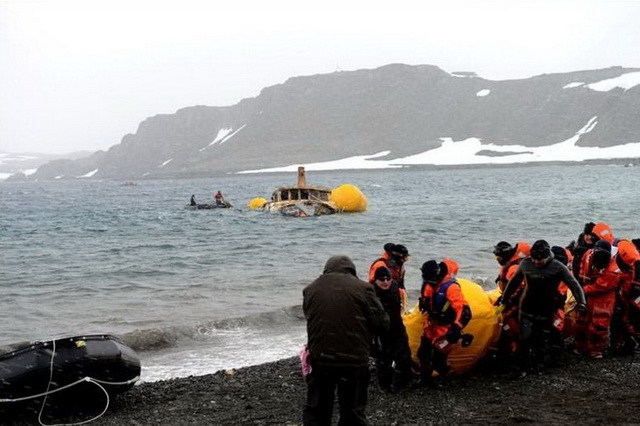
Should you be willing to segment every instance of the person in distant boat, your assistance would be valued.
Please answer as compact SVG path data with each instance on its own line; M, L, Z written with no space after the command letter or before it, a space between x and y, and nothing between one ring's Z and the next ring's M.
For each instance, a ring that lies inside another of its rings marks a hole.
M190 201L190 205L192 206L196 206L196 204L197 204L195 199L195 195L192 195Z
M436 388L443 388L445 377L451 368L448 362L448 356L455 344L463 338L462 331L471 320L472 314L470 307L465 298L456 277L459 267L458 263L452 259L446 258L439 262L432 260L428 260L421 266L422 278L422 286L419 307L422 313L426 314L423 333L417 353L420 364L420 377L419 386L426 386ZM433 371L438 373L438 377L433 377Z
M513 294L523 282L525 286L519 301L520 307L520 315L519 320L520 334L519 347L516 355L518 368L515 372L519 377L523 377L529 372L540 372L543 367L548 364L550 345L550 337L553 332L553 322L559 301L562 297L558 288L562 282L567 285L577 301L576 309L580 313L586 312L587 308L584 292L573 275L566 266L554 258L550 245L544 240L538 240L531 247L530 257L523 259L514 275L506 285L503 294L496 304L501 304L506 300L510 300Z
M370 381L369 360L373 336L385 333L389 325L389 318L370 283L357 278L355 265L348 256L333 256L327 260L322 274L303 290L303 310L307 325L307 347L309 352L308 359L312 371L306 376L307 390L307 398L303 413L303 422L304 426L317 425L331 425L335 395L337 390L339 409L339 425L364 426L369 425L365 412L368 396L368 386Z
M224 198L222 193L220 192L222 191L217 191L217 192L214 196L215 201L216 205L220 205L224 204Z
M375 272L373 285L382 305L390 318L390 326L386 333L377 336L376 349L373 356L376 360L376 368L378 383L381 389L394 392L400 391L408 386L412 379L412 364L410 348L408 342L408 338L402 317L402 303L400 290L397 283L391 279L391 272L386 266L380 266Z
M406 292L404 280L405 272L404 264L408 261L410 255L407 248L403 244L386 243L383 247L384 253L371 264L369 271L369 282L373 282L375 271L381 266L387 267L391 272L392 279L397 283L402 297L402 312L406 312L408 309L408 297Z

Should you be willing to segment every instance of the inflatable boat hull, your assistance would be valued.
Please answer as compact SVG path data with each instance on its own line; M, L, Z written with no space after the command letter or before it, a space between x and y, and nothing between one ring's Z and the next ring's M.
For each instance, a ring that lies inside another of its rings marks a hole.
M58 389L67 387L72 388L74 383L90 380L101 385L108 394L116 394L130 389L139 378L141 369L140 361L136 353L117 338L107 335L93 335L66 338L34 343L5 354L0 355L0 402L14 402L54 392Z

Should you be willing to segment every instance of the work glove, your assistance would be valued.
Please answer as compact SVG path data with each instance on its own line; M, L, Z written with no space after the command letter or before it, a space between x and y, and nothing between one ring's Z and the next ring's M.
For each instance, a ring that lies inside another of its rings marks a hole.
M452 324L454 325L451 325L446 335L445 336L446 339L449 343L454 344L458 342L461 337L461 327L456 324Z
M461 337L462 343L461 341L461 346L463 347L467 347L471 345L474 339L474 335L467 333L468 334L463 334Z
M578 303L576 306L576 310L581 314L586 314L588 310L587 305L584 303Z

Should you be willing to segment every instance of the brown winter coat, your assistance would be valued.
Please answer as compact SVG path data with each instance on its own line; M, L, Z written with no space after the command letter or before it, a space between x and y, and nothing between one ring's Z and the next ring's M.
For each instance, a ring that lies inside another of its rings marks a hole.
M355 265L347 256L334 256L327 261L323 274L303 290L303 309L307 323L308 345L312 363L340 366L359 366L367 364L373 335L382 334L388 327L389 319L375 293L374 287L370 283L357 279Z

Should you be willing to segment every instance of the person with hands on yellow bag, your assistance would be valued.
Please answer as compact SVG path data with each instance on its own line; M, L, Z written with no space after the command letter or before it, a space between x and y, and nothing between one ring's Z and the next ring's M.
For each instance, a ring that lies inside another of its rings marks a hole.
M444 388L444 378L449 371L448 355L453 347L462 337L462 331L471 319L472 314L469 306L462 293L461 288L455 277L459 269L458 262L447 258L442 261L430 260L424 263L421 268L423 282L419 304L420 310L426 314L420 345L417 353L420 364L420 377L419 386L426 386L434 388ZM435 370L437 377L432 376Z

